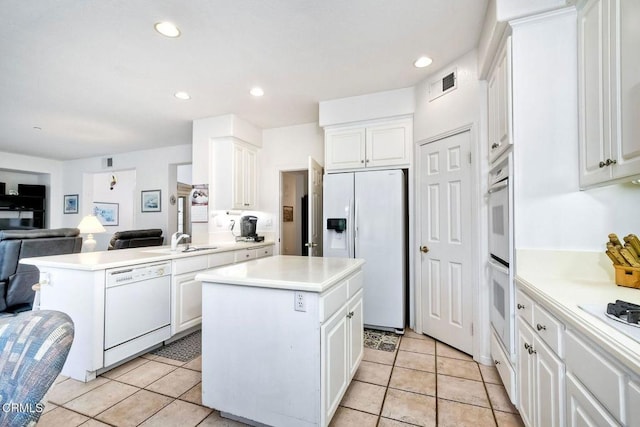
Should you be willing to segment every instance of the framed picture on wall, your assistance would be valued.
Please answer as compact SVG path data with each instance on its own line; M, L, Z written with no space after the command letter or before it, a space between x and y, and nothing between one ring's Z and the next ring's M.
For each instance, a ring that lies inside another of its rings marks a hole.
M161 212L161 190L147 190L141 192L141 212Z
M291 206L283 206L283 222L293 222L293 207Z
M65 214L77 214L78 212L78 201L79 197L78 194L73 194L71 195L64 195L63 212Z
M119 225L119 203L93 202L93 214L98 218L102 225L107 226L115 226Z

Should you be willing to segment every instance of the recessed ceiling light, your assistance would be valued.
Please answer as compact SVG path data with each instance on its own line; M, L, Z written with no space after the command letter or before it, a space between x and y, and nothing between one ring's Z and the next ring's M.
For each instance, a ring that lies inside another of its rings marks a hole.
M175 97L182 100L187 100L191 99L191 97L188 93L183 91L179 91L174 94Z
M423 56L419 58L414 62L414 66L418 68L421 68L429 66L432 62L432 59L426 56Z
M262 88L258 87L255 87L250 90L250 94L256 97L260 97L264 95L264 92Z
M157 22L154 27L156 31L163 35L167 37L175 38L180 36L180 31L173 23L167 22Z

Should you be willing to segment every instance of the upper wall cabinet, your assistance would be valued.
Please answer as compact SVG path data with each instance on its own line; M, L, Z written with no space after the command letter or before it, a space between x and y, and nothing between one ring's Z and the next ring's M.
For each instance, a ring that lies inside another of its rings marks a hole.
M636 0L585 0L578 14L579 64L580 181L581 189L621 181L640 174L640 55L640 33L636 24L640 21L640 3Z
M325 131L325 168L327 172L371 168L409 166L411 160L412 134L412 118L403 119L344 127L345 126L330 128Z
M257 149L235 138L221 138L211 142L211 166L211 181L215 189L210 194L214 209L256 209Z
M512 133L512 107L511 62L511 37L508 37L502 45L497 54L488 78L488 128L489 160L492 163L513 144Z

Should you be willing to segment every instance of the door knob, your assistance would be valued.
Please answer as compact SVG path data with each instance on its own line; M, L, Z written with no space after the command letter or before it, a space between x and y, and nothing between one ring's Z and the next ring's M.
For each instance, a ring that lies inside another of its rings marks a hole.
M420 250L422 253L426 253L429 252L429 248L425 245L421 246L420 245Z

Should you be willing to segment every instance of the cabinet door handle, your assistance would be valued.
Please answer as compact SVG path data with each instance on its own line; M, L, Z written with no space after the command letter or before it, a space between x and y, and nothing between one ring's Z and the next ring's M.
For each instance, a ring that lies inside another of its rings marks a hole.
M539 331L546 330L546 326L544 325L542 325L538 323L536 326L537 330Z
M351 319L353 317L354 313L352 310L351 313L350 311L347 315L347 318Z
M498 360L494 360L495 365L499 365L500 363L500 361Z
M364 160L361 160L361 163L364 163Z
M429 252L429 248L425 245L421 246L420 247L420 251L423 253L427 253Z
M497 143L493 143L491 146L491 149L495 149L499 147L501 145Z
M371 161L368 159L366 159L366 163L369 163Z
M603 168L604 167L608 165L603 161L600 161L599 164L599 168Z
M525 305L518 303L517 305L517 309L522 310L520 309L525 309Z
M531 355L537 353L536 349L535 351L532 346L529 346L528 351L529 354Z
M606 166L615 165L617 162L617 160L607 159L606 162Z
M532 347L527 343L524 343L524 347L527 351L528 350Z

